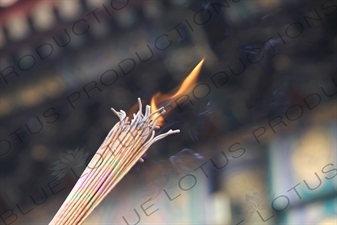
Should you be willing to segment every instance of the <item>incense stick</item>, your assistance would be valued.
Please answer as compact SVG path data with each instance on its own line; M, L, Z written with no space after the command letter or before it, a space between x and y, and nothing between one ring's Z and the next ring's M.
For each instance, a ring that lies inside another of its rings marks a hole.
M139 111L133 115L131 122L123 110L117 111L112 108L111 110L118 116L120 121L113 127L86 168L68 196L52 220L48 225L81 225L94 209L110 192L127 173L141 158L152 144L161 139L171 134L181 132L178 130L171 130L155 137L155 129L159 128L156 124L159 117L166 113L163 107L151 113L150 106L146 105L145 114L142 113L142 104L140 98L138 98L139 107Z

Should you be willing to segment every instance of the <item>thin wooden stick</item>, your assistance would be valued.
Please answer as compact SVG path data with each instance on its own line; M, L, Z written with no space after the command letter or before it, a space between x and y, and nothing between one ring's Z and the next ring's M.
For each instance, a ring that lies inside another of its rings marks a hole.
M68 214L70 214L69 219L81 211L85 211L80 208L84 206L83 205L87 200L87 198L90 198L90 201L95 201L95 196L93 194L97 192L101 188L101 184L103 184L106 179L108 175L109 169L109 165L106 165L107 161L106 159L109 154L108 147L103 146L103 148L101 148L96 152L100 154L100 159L103 159L103 166L102 163L98 166L100 167L90 169L90 174L85 178L87 178L83 184L80 189L76 190L75 197L80 196L80 199L75 199L75 203L71 204L71 208L68 210ZM119 135L124 139L129 139L127 132ZM97 160L93 166L95 166L102 160ZM71 222L66 220L65 220L64 223ZM120 147L122 145L118 143ZM110 155L114 155L111 152Z
M66 199L50 223L50 225L81 225L94 209L108 194L142 157L150 146L155 142L171 134L181 132L177 130L174 131L170 130L166 133L159 135L155 138L155 129L159 128L156 124L158 119L165 111L162 107L154 112L150 113L150 106L146 106L145 113L143 116L141 100L138 98L139 106L139 110L130 122L124 111L118 112L112 108L112 111L118 116L120 120L111 130L103 142ZM152 119L155 114L157 119Z
M115 170L118 170L118 165L114 165L116 166L112 168L107 168L103 170L102 171L104 175L99 175L98 178L100 179L93 180L93 182L92 186L95 187L94 190L89 190L95 193L99 192L101 192L96 195L94 199L93 197L89 203L90 204L85 205L85 207L83 211L82 209L79 215L78 218L80 218L85 215L85 213L90 209L88 208L93 207L93 205L97 200L100 194L101 193L102 193L102 188L103 188L107 185L100 187L99 185L103 183L105 182L103 181L108 181L111 176L111 174L115 174ZM127 143L131 142L131 140L129 136L125 136L128 141ZM116 162L120 160L121 159L117 159L113 162ZM114 156L113 156L109 159L114 158ZM85 199L82 200L85 201ZM77 223L72 223L75 224Z

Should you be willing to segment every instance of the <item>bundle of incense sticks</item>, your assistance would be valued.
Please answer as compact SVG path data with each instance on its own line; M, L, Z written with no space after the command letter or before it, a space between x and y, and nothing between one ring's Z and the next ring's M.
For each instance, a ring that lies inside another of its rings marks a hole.
M145 114L142 113L142 104L140 98L138 98L139 108L138 114L133 114L133 119L130 121L123 110L117 111L112 108L111 110L118 116L120 120L111 130L84 171L72 190L50 223L50 225L74 225L82 224L92 211L97 206L136 163L142 156L153 143L171 134L181 132L178 130L171 130L155 137L155 129L159 128L156 124L159 117L166 113L163 107L151 113L150 105L146 105Z

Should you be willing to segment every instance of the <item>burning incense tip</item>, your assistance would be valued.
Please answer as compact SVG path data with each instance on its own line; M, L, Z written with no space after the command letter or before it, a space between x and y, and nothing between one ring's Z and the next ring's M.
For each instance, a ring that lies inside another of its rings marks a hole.
M158 93L153 96L151 100L151 108L155 110L157 109L157 105L161 103L166 102L168 103L167 106L171 103L176 99L178 99L183 96L191 92L197 82L197 80L204 62L204 57L194 68L190 73L184 80L179 87L172 91L174 93L168 94L164 94ZM160 114L158 120L157 124L159 125L163 125L164 123L164 117ZM157 117L159 113L155 114L153 114L153 117Z
M138 161L144 161L142 157L150 146L157 141L169 135L180 132L180 130L170 130L166 133L155 136L155 129L160 128L157 125L158 120L165 112L163 107L151 112L151 108L148 104L145 109L145 115L142 111L142 103L140 98L138 98L139 109L130 121L123 110L117 111L111 107L112 112L117 115L120 121L112 128L103 142L86 168L70 193L52 220L48 225L78 225L83 223L93 210L107 195Z

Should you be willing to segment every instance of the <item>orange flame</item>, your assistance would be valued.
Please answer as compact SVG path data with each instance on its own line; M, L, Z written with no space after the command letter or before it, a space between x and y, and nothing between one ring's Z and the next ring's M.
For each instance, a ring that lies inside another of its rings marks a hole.
M197 65L185 79L180 86L179 86L177 91L175 91L177 88L174 91L176 92L173 94L165 94L157 93L152 97L150 105L151 105L151 112L153 112L157 110L158 109L158 105L166 101L170 101L170 102L167 106L174 100L179 98L182 96L187 94L192 91L197 81L198 76L201 70L204 60L203 58ZM157 113L152 116L152 119L159 117L157 122L156 125L160 126L164 124L164 118L163 116L159 116L158 113Z

